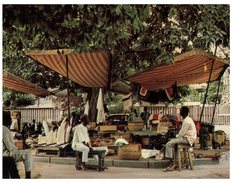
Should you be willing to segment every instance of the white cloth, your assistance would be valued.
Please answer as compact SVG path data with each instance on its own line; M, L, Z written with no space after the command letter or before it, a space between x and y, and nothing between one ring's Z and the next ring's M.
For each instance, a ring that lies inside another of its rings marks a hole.
M120 138L115 141L114 145L119 146L130 144L127 142L128 141L122 138Z
M11 130L19 131L18 123L17 119L12 119L12 123L10 127Z
M160 150L156 150L146 149L142 149L141 152L141 156L146 159L160 154Z
M72 149L76 151L82 152L82 162L88 162L88 154L90 150L88 146L84 145L84 143L90 143L90 139L88 133L88 129L81 123L75 127L75 130L73 136L72 145ZM98 162L98 157L96 154L94 157L97 162Z
M85 107L84 114L89 115L89 100L87 100Z
M58 129L57 138L57 144L61 144L65 143L66 133L67 124L66 123L66 117L65 117L62 122Z
M97 118L96 122L98 123L106 121L105 120L105 113L104 109L103 100L102 90L100 87L99 92L97 103L97 110L98 110L97 114Z
M42 123L42 125L44 129L45 135L47 135L52 128L53 126L51 123L45 120L43 120Z
M194 121L188 116L183 120L182 126L179 132L176 136L176 137L180 138L178 137L183 137L187 139L191 146L192 146L195 141L197 137L197 133Z
M193 120L188 116L183 120L182 125L182 126L179 132L176 136L176 138L172 139L166 144L165 157L169 158L173 158L174 153L175 149L175 145L178 144L190 144L192 146L195 141L197 137L197 134L195 124Z
M66 129L65 138L65 143L69 142L70 138L71 130L72 130L72 126L68 126Z
M26 172L30 172L32 169L33 160L29 149L25 150L17 150L19 149L15 146L13 137L9 129L5 126L3 126L3 156L9 157L13 157L16 162L17 163L23 161L25 168Z
M92 146L93 150L102 151L100 150L105 150L105 155L107 155L109 151L108 152L108 147L106 146L99 146L97 147L93 147Z
M130 110L133 104L132 95L132 93L128 93L130 94L126 95L122 98L123 106L124 111L126 111Z
M88 134L88 130L87 127L84 126L82 122L81 124L80 124L75 127L75 131L73 137L72 146L76 144L77 142L81 142L90 143L90 139Z

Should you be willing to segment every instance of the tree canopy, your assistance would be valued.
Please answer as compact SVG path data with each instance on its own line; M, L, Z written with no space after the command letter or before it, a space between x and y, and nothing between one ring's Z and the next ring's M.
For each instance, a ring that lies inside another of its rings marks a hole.
M214 45L220 48L229 48L230 44L230 5L146 5L3 5L3 68L34 83L36 83L45 88L60 86L61 89L66 87L63 83L64 78L59 76L58 74L33 61L24 55L23 51L52 49L73 48L78 52L94 50L108 50L113 54L112 80L119 78L123 79L127 76L150 66L173 61L172 57L195 48L207 51L211 51ZM77 84L70 82L70 87L76 89ZM226 54L226 58L230 57Z

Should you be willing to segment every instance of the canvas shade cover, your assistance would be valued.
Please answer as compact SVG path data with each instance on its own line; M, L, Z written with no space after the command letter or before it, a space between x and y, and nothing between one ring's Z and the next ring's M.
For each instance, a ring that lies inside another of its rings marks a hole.
M24 93L31 94L38 96L47 96L51 94L49 91L37 85L23 79L17 76L6 71L4 71L3 74L3 87L6 88L20 92Z
M175 57L172 64L156 66L139 73L133 75L127 78L128 81L138 84L150 90L163 89L167 88L173 84L177 82L177 86L181 86L191 84L196 84L205 83L209 81L209 77L210 71L212 64L213 59L215 59L211 77L210 81L218 80L229 65L229 63L225 60L214 56L208 53L198 50L193 50Z
M66 55L68 60L68 78L71 80L84 87L101 87L108 88L110 80L110 63L111 57L110 53L106 52L89 52L85 53L85 52L79 54L75 53L73 49L63 49L61 50L53 50L35 51L25 52L25 54L35 60L65 77L67 77L66 62Z

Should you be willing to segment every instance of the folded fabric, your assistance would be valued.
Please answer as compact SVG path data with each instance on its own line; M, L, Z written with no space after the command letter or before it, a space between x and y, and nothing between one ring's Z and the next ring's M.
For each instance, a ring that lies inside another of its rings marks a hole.
M160 150L156 150L146 149L142 149L141 152L141 156L146 159L152 157L153 157L160 154Z

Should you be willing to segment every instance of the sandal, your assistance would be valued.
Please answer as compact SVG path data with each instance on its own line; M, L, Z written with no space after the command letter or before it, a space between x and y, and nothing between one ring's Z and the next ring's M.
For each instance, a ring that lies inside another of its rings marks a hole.
M86 165L82 164L81 167L81 169L86 171L87 169Z
M171 165L171 166L166 167L168 168L163 169L163 173L164 172L174 171L175 169L175 165Z
M75 165L76 170L82 170L81 166L79 165Z

